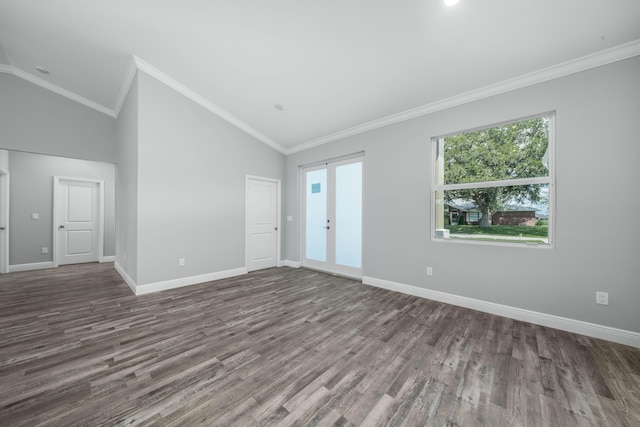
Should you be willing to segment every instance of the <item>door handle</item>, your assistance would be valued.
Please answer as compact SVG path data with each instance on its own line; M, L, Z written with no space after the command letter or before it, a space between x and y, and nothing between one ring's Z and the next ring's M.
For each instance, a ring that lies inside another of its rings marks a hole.
M64 229L66 227L64 225L60 225L59 227L60 229Z
M0 231L5 230L5 227L0 227Z
M323 227L326 228L327 230L330 229L330 226L325 226L327 227Z

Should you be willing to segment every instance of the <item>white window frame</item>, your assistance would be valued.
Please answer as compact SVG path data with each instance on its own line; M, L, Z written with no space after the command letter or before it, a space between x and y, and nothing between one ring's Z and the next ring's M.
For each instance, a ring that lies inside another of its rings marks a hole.
M430 199L431 211L431 241L487 245L502 245L522 247L534 247L545 248L554 247L555 241L555 161L555 111L551 111L494 124L447 134L431 138L432 150L432 155L431 170L432 168ZM462 239L451 239L436 234L436 193L442 191L464 189L484 188L510 186L527 185L534 184L548 184L548 244L532 244L512 243L500 241ZM440 141L447 137L501 126L542 117L547 117L549 121L548 126L548 176L542 177L509 179L509 180L490 181L455 184L443 184L437 185L438 179L437 175L438 171L437 163L438 159L438 145Z

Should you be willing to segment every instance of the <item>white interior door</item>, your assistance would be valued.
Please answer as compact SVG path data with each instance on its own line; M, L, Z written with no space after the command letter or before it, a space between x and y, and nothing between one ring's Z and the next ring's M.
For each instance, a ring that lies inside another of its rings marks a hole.
M251 177L247 177L246 216L246 245L247 271L253 271L277 266L278 258L278 228L279 216L278 212L279 196L279 181Z
M57 265L92 262L99 261L99 250L100 240L99 236L100 214L100 196L98 183L72 180L58 180L57 193Z
M309 267L357 278L362 277L362 177L363 161L361 157L307 168L303 169L304 192L303 205L303 265Z

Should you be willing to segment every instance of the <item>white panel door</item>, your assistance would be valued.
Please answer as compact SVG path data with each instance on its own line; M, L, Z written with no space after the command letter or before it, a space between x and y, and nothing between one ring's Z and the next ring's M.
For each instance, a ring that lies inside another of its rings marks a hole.
M247 270L251 271L263 269L277 266L278 228L278 182L256 178L247 178L247 204L246 208L247 234Z
M58 247L57 249L58 265L91 262L99 261L98 247L99 239L98 233L99 219L99 185L94 182L72 181L59 180L58 189Z

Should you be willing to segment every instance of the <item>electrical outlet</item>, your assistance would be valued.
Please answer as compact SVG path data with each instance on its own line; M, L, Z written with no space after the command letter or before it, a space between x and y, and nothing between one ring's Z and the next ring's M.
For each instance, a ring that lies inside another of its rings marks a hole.
M600 291L596 292L596 303L602 305L608 305L608 293L604 292L598 292Z
M426 272L427 270L427 276L433 276L433 271L432 267L427 267Z
M179 266L181 267L185 266L185 258L180 258L179 261Z
M42 247L41 252L43 254L48 254L48 248L46 247Z

